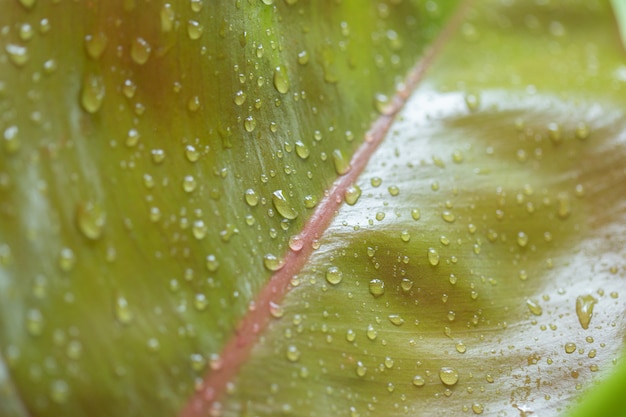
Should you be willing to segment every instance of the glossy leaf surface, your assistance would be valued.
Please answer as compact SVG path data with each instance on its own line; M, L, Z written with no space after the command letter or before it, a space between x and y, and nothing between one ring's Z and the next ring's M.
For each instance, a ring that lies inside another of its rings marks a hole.
M378 112L387 112L394 86L399 85L449 13L449 2L363 2L247 1L218 4L203 2L46 3L25 1L12 3L2 19L2 111L3 153L0 160L2 195L0 298L2 413L9 415L177 415L194 392L220 391L201 380L234 366L223 349L228 340L254 340L252 350L218 399L208 396L202 406L222 415L490 415L559 414L598 373L610 371L624 341L625 132L624 98L626 62L608 2L477 2L450 42L446 44L360 176L327 230L319 230L310 259L292 278L288 294L280 304L257 306L254 299L269 285L271 274L290 269L288 254L301 250L292 236L307 232L310 215L333 216L323 203L332 197L332 182L352 173L350 160ZM273 317L269 328L256 335L241 335L237 322L268 311Z

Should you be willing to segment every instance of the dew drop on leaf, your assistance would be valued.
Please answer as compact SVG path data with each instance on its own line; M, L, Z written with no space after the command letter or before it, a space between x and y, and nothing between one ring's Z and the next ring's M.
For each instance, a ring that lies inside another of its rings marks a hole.
M151 52L151 47L149 43L144 39L140 37L136 37L133 41L131 45L131 49L130 53L131 55L131 59L137 64L141 65L145 64L148 60Z
M119 296L115 298L114 307L114 316L117 321L121 324L126 325L130 324L133 318L133 315L127 300L124 296Z
M325 275L327 282L328 282L333 285L337 285L338 284L342 281L343 277L343 273L342 272L338 267L334 266L330 266L327 270Z
M452 386L456 384L459 380L459 376L458 372L455 368L449 367L442 367L439 372L439 376L442 383L448 386Z
M246 202L250 207L254 207L258 205L259 199L259 197L257 193L252 189L247 189L244 194L244 198Z
M378 297L384 294L385 290L385 286L384 282L380 279L371 279L369 283L369 290L371 294L375 297Z
M350 163L347 159L343 154L341 150L335 149L332 154L333 161L335 169L338 175L343 175L350 171L351 167Z
M272 201L275 208L280 215L285 219L292 220L298 217L298 213L296 211L287 200L284 195L282 190L276 190L272 195Z
M478 403L473 403L471 408L472 408L473 413L479 415L477 414L482 414L484 410L484 406L482 404Z
M296 154L303 160L308 158L310 154L310 152L308 148L304 143L300 141L295 141L295 146Z
M569 354L573 353L576 349L576 344L571 342L567 342L569 343L566 343L564 348L566 353Z
M357 202L361 195L361 189L356 184L352 184L354 185L349 186L346 190L344 198L345 202L349 205L353 205Z
M404 322L404 320L400 315L394 314L388 316L389 321L396 326L401 326Z
M27 311L26 322L26 329L29 334L33 336L38 336L42 333L44 325L44 321L42 313L37 309L31 309Z
M99 31L92 35L90 34L85 36L85 45L86 51L89 57L94 60L98 60L102 55L107 45L108 41L106 36L103 32Z
M437 250L432 247L428 249L427 253L427 257L429 262L432 266L436 266L439 264L440 258L439 254Z
M287 73L286 66L280 65L275 68L274 73L273 80L274 86L278 92L282 94L286 94L289 90L289 81Z
M526 304L529 310L533 315L538 316L542 315L543 310L536 300L530 299L526 299Z
M598 300L591 295L587 294L582 296L577 297L576 302L576 311L578 319L580 324L583 329L588 329L591 320L593 316L593 312L594 306Z
M206 266L208 271L210 272L214 272L218 269L219 265L219 263L215 255L212 254L208 254L206 258Z
M425 381L423 377L419 375L415 375L412 381L413 385L417 387L422 387L425 385Z
M106 219L105 213L101 206L92 202L88 201L83 203L78 204L76 211L76 223L81 233L87 238L91 240L96 240L100 238L102 234Z
M268 270L273 272L278 270L282 268L283 264L281 260L274 255L272 254L268 254L264 255L263 260L264 267Z
M19 131L18 127L14 125L7 127L4 131L3 135L4 143L4 149L10 154L17 152L20 146Z
M287 359L291 362L297 362L300 358L301 354L297 347L293 345L289 345L286 351L286 355Z
M50 389L50 398L53 402L58 404L62 404L66 403L69 395L69 387L68 383L64 380L60 379L55 379L57 380L52 381Z
M81 89L80 102L84 110L91 114L96 113L100 108L105 96L105 87L101 76L93 74L87 74L83 80L83 84Z
M59 266L62 271L68 272L72 270L76 262L76 258L74 253L72 249L68 248L62 248L59 255Z
M367 373L367 369L364 364L360 361L357 361L356 368L356 372L357 376L362 377Z
M27 47L12 43L8 43L5 47L5 50L8 55L10 59L16 66L21 67L25 65L29 61L29 56Z
M194 20L189 20L187 24L187 32L189 39L194 40L196 40L200 38L203 32L204 28L198 21Z

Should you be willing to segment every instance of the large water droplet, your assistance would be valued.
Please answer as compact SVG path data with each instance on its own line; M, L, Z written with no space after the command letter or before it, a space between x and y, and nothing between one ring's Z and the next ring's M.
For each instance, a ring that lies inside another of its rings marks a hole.
M355 183L347 188L344 197L345 202L349 205L353 205L357 202L361 195L361 189Z
M283 218L287 219L292 220L298 217L298 214L283 194L282 190L276 190L272 195L272 201L277 211Z
M456 384L459 380L459 376L458 372L455 368L449 367L442 367L439 372L439 376L442 383L448 386L452 386Z
M591 320L593 316L593 309L598 300L591 295L587 294L582 296L577 297L576 302L576 311L578 318L579 322L583 329L588 329Z
M273 80L275 88L279 93L284 94L289 91L289 81L286 68L282 65L280 65L275 68Z
M274 255L272 254L266 254L263 259L263 263L265 268L268 270L273 272L278 270L282 268L283 264L281 260Z
M343 274L341 270L337 267L336 266L332 266L327 269L326 274L326 279L330 284L335 285L339 284L342 280L343 278Z

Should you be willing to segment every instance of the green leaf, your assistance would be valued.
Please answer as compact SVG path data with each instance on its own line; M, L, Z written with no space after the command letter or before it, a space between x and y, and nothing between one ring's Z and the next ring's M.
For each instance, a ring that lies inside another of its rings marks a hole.
M625 154L624 65L613 18L608 2L481 2L452 14L453 2L389 1L384 2L279 0L220 2L42 2L23 0L6 5L0 21L0 130L4 138L0 166L0 415L303 415L559 415L600 375L609 373L624 341Z

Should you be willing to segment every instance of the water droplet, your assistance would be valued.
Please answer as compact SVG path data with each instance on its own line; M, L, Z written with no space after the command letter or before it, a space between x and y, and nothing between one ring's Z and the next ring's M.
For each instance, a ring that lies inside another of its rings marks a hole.
M83 109L89 113L94 114L100 109L105 96L105 87L102 79L99 75L91 74L87 74L83 80L83 83L81 91L80 100Z
M369 324L366 331L366 335L368 339L372 341L376 339L377 337L377 332L373 326L374 325Z
M476 414L482 414L484 410L484 406L482 404L478 403L473 403L471 408L475 415Z
M62 404L66 403L69 396L69 386L65 380L58 379L53 381L52 381L50 389L50 398L53 402L58 404Z
M388 187L388 191L390 195L395 197L396 196L398 195L400 191L398 187L394 185Z
M191 367L194 371L199 372L203 370L205 368L206 364L206 360L203 355L196 353L194 353L190 355L190 361Z
M403 242L408 242L411 240L411 236L408 230L402 230L400 234L400 237Z
M211 254L210 254L208 255L207 255L205 260L207 269L210 272L214 272L218 269L219 265L219 263L215 255Z
M449 367L442 367L439 372L439 376L442 383L448 386L452 386L456 384L459 380L459 376L458 372L455 368Z
M550 138L554 144L560 144L563 140L562 134L561 127L558 123L549 123L548 126L548 134Z
M310 152L308 148L304 143L300 141L296 141L295 143L296 149L295 147L296 153L301 159L306 159L310 156Z
M300 359L301 353L296 346L292 345L288 345L286 352L286 355L287 359L291 362L296 362Z
M300 65L305 65L308 63L309 59L309 55L307 51L305 50L303 50L299 52L297 56L297 60Z
M255 130L256 126L256 121L253 116L249 115L251 116L246 117L244 121L244 127L247 132L252 132Z
M455 215L451 212L446 210L442 212L442 219L445 221L449 223L451 223L455 221Z
M467 109L471 112L475 112L479 108L480 104L480 96L477 94L473 94L469 93L471 94L466 94L464 98Z
M197 183L195 179L192 175L188 175L184 177L183 182L183 190L188 193L192 192L196 189Z
M369 290L371 294L375 297L379 297L385 293L385 286L384 282L380 279L371 279L369 283Z
M590 131L588 126L585 122L581 122L577 125L575 133L577 138L583 140L587 139L589 136Z
M421 213L419 209L416 208L411 210L411 217L416 221L420 219L421 215Z
M335 149L332 154L335 170L338 175L343 175L350 171L352 167L351 167L350 163L339 149Z
M245 92L241 90L240 90L235 93L233 100L236 105L240 106L245 103L246 97L247 97Z
M570 215L571 211L571 202L568 194L564 193L560 193L557 197L557 212L558 216L562 219L566 219Z
M427 256L429 263L433 266L439 265L440 257L437 250L433 248L429 248L427 252Z
M422 376L418 375L415 375L412 381L413 385L417 387L423 387L425 384L425 380Z
M29 56L27 47L15 44L10 43L5 46L5 50L9 56L10 59L16 66L21 67L25 65L29 61Z
M155 338L149 338L147 342L147 347L150 352L157 352L160 348L160 342Z
M27 311L26 324L26 328L28 333L33 336L38 336L42 333L44 325L44 321L42 313L37 309L31 309Z
M346 339L348 342L352 342L355 340L356 336L356 332L353 331L355 330L349 329L348 329L346 333Z
M244 194L244 198L246 202L250 207L254 207L258 205L259 199L259 197L257 193L252 189L247 189Z
M264 266L267 270L272 271L272 272L280 270L283 266L283 264L281 260L274 255L272 254L266 254L263 258L263 262Z
M337 267L336 266L332 266L327 269L326 274L326 276L325 274L326 279L330 284L335 285L339 284L342 280L343 278L343 274L341 270Z
M517 233L517 242L520 247L526 247L528 243L528 236L525 232L521 231Z
M353 205L357 202L361 195L361 189L355 183L347 188L344 197L345 202L349 205Z
M114 315L117 321L121 324L126 325L130 324L133 318L133 314L126 298L122 296L118 296L115 301L114 308Z
M133 128L132 128L128 131L127 136L124 144L128 147L133 147L137 145L141 137L137 129Z
M284 309L281 305L271 301L269 302L269 306L270 314L275 318L279 318L283 317L284 313Z
M204 28L198 21L193 20L189 20L187 24L187 31L188 35L191 40L196 40L200 38L203 32Z
M279 93L284 94L289 91L289 81L286 68L282 65L280 65L275 68L273 80L275 88Z
M360 361L357 361L356 368L356 372L357 376L362 377L367 373L367 369L364 364Z
M298 217L298 213L296 211L287 200L283 194L282 190L276 190L272 195L272 200L273 204L277 211L283 218L287 219L292 220Z
M396 314L393 314L388 316L389 321L396 326L401 326L403 323L404 325L404 320L401 316Z
M194 237L198 240L204 239L206 236L208 229L208 228L204 221L200 219L194 221L192 229L192 233Z
M526 304L529 310L533 315L538 316L542 315L543 310L541 306L539 305L537 301L530 299L526 299Z
M414 284L413 281L407 278L403 278L401 281L401 289L406 292L410 291L412 288Z
M59 255L59 266L62 271L68 272L72 270L76 262L76 259L73 250L69 248L62 248Z
M3 135L4 141L4 148L9 154L14 153L19 149L20 145L19 134L19 130L17 126L13 125L6 128Z
M564 348L566 353L569 354L573 353L576 349L576 344L571 342L569 342L565 344Z
M299 251L303 248L304 244L304 240L298 236L296 235L292 235L289 239L288 244L291 250L295 252Z
M376 188L377 187L379 187L382 183L382 178L378 177L372 177L370 181L371 185Z
M197 293L194 297L194 306L197 311L201 312L205 310L208 306L208 300L205 294L201 293Z
M106 219L106 215L101 206L89 201L77 205L76 212L76 222L81 233L87 238L91 240L96 240L100 238L102 234Z
M591 295L587 294L582 296L577 297L576 302L576 311L578 318L579 322L583 329L588 329L591 320L593 316L593 312L594 306L598 300Z
M107 45L108 41L107 37L103 32L99 31L92 35L90 34L85 36L85 45L87 53L90 58L94 60L98 60L102 55Z
M165 3L162 7L160 12L161 30L164 32L171 32L174 26L175 20L175 14L172 7L170 3Z
M458 342L455 347L457 351L457 352L462 354L466 352L467 350L467 349L466 345L462 342Z
M151 51L151 47L149 43L144 39L140 37L136 37L132 43L130 52L131 58L136 64L143 65L148 61Z

